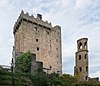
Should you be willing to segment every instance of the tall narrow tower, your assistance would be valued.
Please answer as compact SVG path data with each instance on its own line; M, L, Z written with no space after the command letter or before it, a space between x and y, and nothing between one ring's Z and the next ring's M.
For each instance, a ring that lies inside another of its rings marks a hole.
M76 60L76 65L74 71L74 75L77 75L78 77L78 81L88 81L88 44L87 46L88 39L86 38L82 38L78 40L77 41L77 47L76 58L75 56Z

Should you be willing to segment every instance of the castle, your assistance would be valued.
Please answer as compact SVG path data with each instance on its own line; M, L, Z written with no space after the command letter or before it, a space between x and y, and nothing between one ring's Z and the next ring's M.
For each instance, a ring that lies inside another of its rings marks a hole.
M14 56L14 61L16 61L16 58L21 54L19 53L24 53L29 51L34 54L36 54L36 61L44 62L43 63L43 67L45 72L47 71L44 69L49 69L48 73L55 73L53 72L61 74L62 72L62 58L61 41L61 27L57 25L57 26L52 27L51 23L46 22L42 20L42 16L41 14L37 14L37 15L36 19L33 15L30 16L27 12L26 14L22 11L14 26L13 30L14 36L14 48L13 52L14 50L13 58Z

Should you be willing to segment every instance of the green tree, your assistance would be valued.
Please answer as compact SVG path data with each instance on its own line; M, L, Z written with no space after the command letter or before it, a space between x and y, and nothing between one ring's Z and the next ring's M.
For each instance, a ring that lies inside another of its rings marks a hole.
M73 84L77 82L77 80L76 76L72 76L68 74L63 74L61 77L61 86L73 86Z
M29 52L25 52L27 53L24 53L17 58L15 64L15 69L17 72L30 73L31 69L31 60L32 54Z
M51 86L53 85L56 86L61 85L61 83L60 76L58 74L54 73L53 73L49 75Z
M35 74L30 76L30 80L32 81L33 86L48 86L48 83L47 83L49 80L46 74L42 72L39 72L35 73Z

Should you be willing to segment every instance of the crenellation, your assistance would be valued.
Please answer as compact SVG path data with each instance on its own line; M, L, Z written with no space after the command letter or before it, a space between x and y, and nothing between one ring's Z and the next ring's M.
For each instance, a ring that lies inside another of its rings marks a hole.
M29 16L29 14L30 13L26 12L26 15Z
M17 20L17 21L14 26L14 30L13 28L14 31L12 32L15 32L16 28L19 24L19 21L20 23L22 19L23 20L27 21L31 23L37 24L41 26L47 27L48 28L52 28L52 27L51 23L45 22L42 20L40 18L39 22L36 17L35 19L34 16L29 16L29 14L27 12L25 15L23 11L22 11L18 19Z

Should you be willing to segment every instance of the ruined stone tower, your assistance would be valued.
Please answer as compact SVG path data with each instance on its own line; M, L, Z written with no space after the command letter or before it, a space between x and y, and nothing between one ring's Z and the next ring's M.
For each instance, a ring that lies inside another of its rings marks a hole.
M78 81L88 81L88 44L87 46L88 39L86 38L82 38L78 40L77 43L77 50L75 60L76 58L76 65L74 71L74 75L77 75L78 77Z
M22 11L17 21L14 26L13 30L14 36L14 44L15 50L14 48L15 55L14 57L16 61L16 59L18 54L23 53L21 52L26 52L30 51L32 53L36 54L36 60L44 63L43 64L44 71L47 71L48 70L48 73L54 73L52 72L58 73L62 73L62 61L61 40L61 27L57 25L57 26L52 27L51 23L46 22L42 20L42 16L41 14L37 14L37 16L35 19L33 15L31 17L27 12L26 14ZM46 68L47 70L45 70Z

